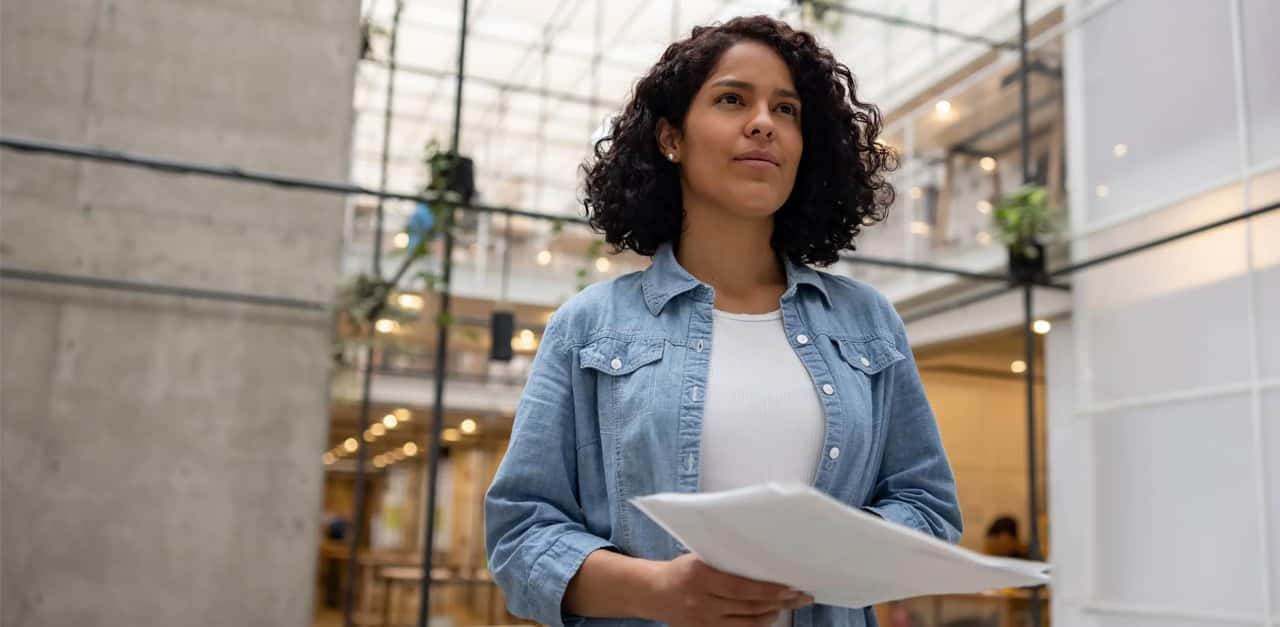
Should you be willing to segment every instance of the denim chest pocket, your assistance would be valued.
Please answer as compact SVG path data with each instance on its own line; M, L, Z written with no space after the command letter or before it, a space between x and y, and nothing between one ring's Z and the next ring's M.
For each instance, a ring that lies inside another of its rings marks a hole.
M895 346L892 341L881 337L871 337L858 339L832 338L843 361L860 373L869 377L880 373L895 363L906 358Z
M883 405L883 372L906 358L890 340L877 337L864 338L831 338L840 356L840 366L844 373L842 384L845 388L845 410L856 424L873 431L882 420L877 409Z
M652 338L626 339L603 337L595 340L579 349L580 368L597 372L597 397L600 429L607 432L615 431L621 421L630 420L652 411L657 363L662 360L665 349L665 340Z

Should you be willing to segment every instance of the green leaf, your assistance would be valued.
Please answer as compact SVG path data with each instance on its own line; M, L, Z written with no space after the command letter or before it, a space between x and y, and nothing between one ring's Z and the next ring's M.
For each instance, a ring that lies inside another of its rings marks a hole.
M1053 215L1054 211L1048 205L1049 196L1047 190L1042 186L1033 185L1024 187L1001 197L992 216L992 221L998 232L1000 239L1010 247L1021 246L1029 242L1042 241L1052 235L1055 229Z

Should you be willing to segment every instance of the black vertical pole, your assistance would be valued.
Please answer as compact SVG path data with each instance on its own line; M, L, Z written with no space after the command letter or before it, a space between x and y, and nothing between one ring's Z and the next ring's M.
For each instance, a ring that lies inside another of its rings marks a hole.
M1029 534L1028 559L1041 560L1041 554L1038 521L1039 504L1038 493L1038 471L1035 380L1036 368L1035 336L1033 330L1033 300L1034 286L1026 282L1023 286L1025 360L1026 364L1025 379L1027 410L1027 438L1029 517ZM1031 589L1031 624L1035 627L1041 626L1040 586Z
M359 575L359 552L366 507L366 479L367 443L363 441L363 433L368 427L371 400L370 393L374 352L373 345L376 338L375 319L381 309L381 302L371 308L368 331L362 382L361 406L356 437L358 444L354 485L354 500L351 527L351 543L348 561L347 587L344 595L343 614L343 627L352 627L356 585ZM403 2L396 0L389 45L389 60L387 90L387 100L384 115L380 184L380 191L386 192L389 146L389 142L396 61L396 43ZM381 282L381 260L385 198L380 196L376 208L371 274L375 282ZM386 295L379 288L375 288L375 293Z
M1024 324L1025 382L1027 406L1027 440L1029 515L1029 535L1028 558L1032 560L1041 559L1038 517L1039 508L1038 489L1037 441L1035 394L1035 336L1033 330L1033 286L1029 281L1022 284L1024 307ZM1030 126L1029 77L1027 46L1028 37L1027 33L1026 0L1019 0L1019 66L1020 110L1020 148L1023 185L1032 183ZM1031 588L1030 618L1032 627L1042 626L1041 587Z
M425 536L423 546L423 579L421 587L418 622L418 627L428 627L429 620L432 559L434 547L435 515L442 425L445 417L444 395L447 372L447 356L450 308L450 287L454 241L453 229L455 218L455 208L450 204L444 212L444 248L442 260L442 274L440 294L440 314L437 321L437 348L434 373L434 403L430 446L428 450L428 463L429 467L427 489L428 500L425 513ZM462 0L451 147L451 154L456 159L459 155L466 43L468 34L468 0Z

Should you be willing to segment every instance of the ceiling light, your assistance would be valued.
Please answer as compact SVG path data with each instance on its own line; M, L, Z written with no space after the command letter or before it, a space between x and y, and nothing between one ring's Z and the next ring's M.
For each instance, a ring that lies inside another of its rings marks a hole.
M379 437L385 435L386 429L382 423L375 423L368 429L372 434Z
M460 432L456 429L450 428L442 430L442 439L447 442L456 442L460 440Z
M344 450L348 452L354 452L358 449L359 445L358 441L354 437L348 438L344 441L343 446Z
M536 335L530 330L526 329L521 331L517 337L513 338L512 343L513 350L524 351L531 351L537 349Z
M371 443L375 440L377 436L375 436L371 431L367 430L362 435L363 440L367 443Z
M1122 143L1118 143L1113 146L1113 155L1117 158L1121 158L1127 155L1128 149L1127 145Z
M1041 319L1034 321L1032 328L1036 334L1043 335L1048 334L1051 329L1051 323L1047 320Z
M1026 372L1027 368L1027 364L1021 360L1016 360L1011 363L1010 369L1014 373L1020 374Z
M407 309L422 310L424 306L424 300L422 296L415 294L403 293L398 295L397 302L399 306Z
M330 452L326 452L323 456L323 460L326 465L330 465L336 462L336 456Z
M400 232L395 235L393 239L394 244L396 248L403 248L407 247L410 241L410 236L404 232Z
M541 250L537 255L536 260L539 265L545 266L550 264L552 260L552 253L548 250Z
M463 434L472 434L476 432L478 426L475 420L469 418L463 420L460 424L460 429Z
M996 169L997 161L992 157L988 156L980 159L979 164L982 170L987 172L991 172Z
M406 455L411 456L417 455L418 450L417 445L412 442L408 442L403 445L402 449Z
M946 100L940 100L935 103L935 112L941 115L945 115L951 112L952 106L950 102Z
M391 333L397 331L399 328L399 323L393 320L383 318L377 321L375 327L378 332L385 333Z
M409 409L403 408L397 408L392 412L396 417L399 422L410 422L412 414Z
M382 423L386 428L391 429L395 428L398 424L398 420L394 414L388 414L383 418Z
M980 213L985 214L989 214L993 210L993 206L991 202L987 200L983 199L976 202L976 208Z
M608 272L611 266L611 262L607 258L603 257L596 258L595 264L596 270L602 273Z

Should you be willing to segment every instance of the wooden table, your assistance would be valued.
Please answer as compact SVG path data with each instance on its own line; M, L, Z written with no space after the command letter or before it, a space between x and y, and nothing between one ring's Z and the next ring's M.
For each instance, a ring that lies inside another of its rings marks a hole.
M456 574L448 568L432 568L430 586L441 586L486 587L489 596L488 601L487 620L491 625L497 622L496 612L498 604L495 597L498 589L496 584L487 570L481 569L471 577ZM394 586L406 584L422 585L423 577L423 568L419 566L383 566L378 568L375 577L382 582L383 599L382 626L387 627L391 626L392 590Z

